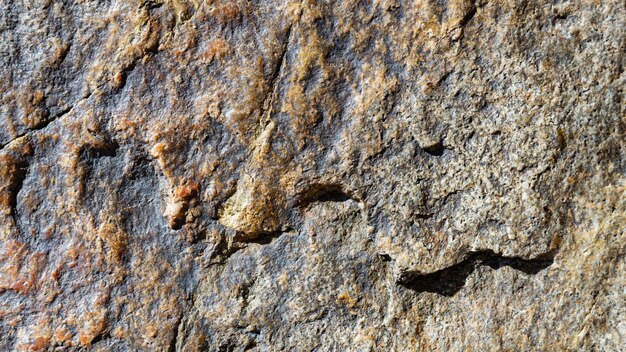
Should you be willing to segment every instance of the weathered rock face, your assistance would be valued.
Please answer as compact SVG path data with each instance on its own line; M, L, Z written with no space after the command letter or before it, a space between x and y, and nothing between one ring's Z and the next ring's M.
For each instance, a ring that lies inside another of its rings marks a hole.
M178 350L375 350L621 350L626 343L626 110L624 105L626 16L624 1L429 0L397 1L94 0L78 2L17 0L0 3L0 350Z

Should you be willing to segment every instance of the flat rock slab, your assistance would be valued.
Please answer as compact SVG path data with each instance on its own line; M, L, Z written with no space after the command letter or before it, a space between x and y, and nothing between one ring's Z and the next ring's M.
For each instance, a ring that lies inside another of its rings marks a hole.
M74 2L18 0L0 2L0 351L68 350L119 351L385 351L550 350L619 351L626 345L626 110L625 99L626 6L623 1L430 0L398 1L95 0Z

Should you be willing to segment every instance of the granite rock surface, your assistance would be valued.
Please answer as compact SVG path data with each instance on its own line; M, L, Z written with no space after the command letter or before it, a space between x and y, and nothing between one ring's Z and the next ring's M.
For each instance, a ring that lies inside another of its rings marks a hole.
M282 351L531 351L620 351L626 344L626 109L625 99L626 5L622 0L539 1L517 0L298 0L84 0L78 1L0 0L0 351Z

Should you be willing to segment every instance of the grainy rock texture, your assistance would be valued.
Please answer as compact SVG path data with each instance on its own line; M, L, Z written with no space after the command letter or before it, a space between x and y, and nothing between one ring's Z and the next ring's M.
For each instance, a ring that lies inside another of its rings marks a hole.
M626 345L626 109L624 104L626 15L624 0L537 1L519 0L301 0L84 0L78 1L0 0L0 350L187 351L391 351L546 350L619 351Z

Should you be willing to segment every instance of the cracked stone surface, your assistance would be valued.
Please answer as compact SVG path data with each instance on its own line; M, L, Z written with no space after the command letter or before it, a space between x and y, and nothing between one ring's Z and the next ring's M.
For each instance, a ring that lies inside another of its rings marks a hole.
M625 101L626 6L623 1L431 0L298 0L141 0L0 0L0 351L74 350L111 351L465 351L469 350L620 351L626 344L626 108Z

